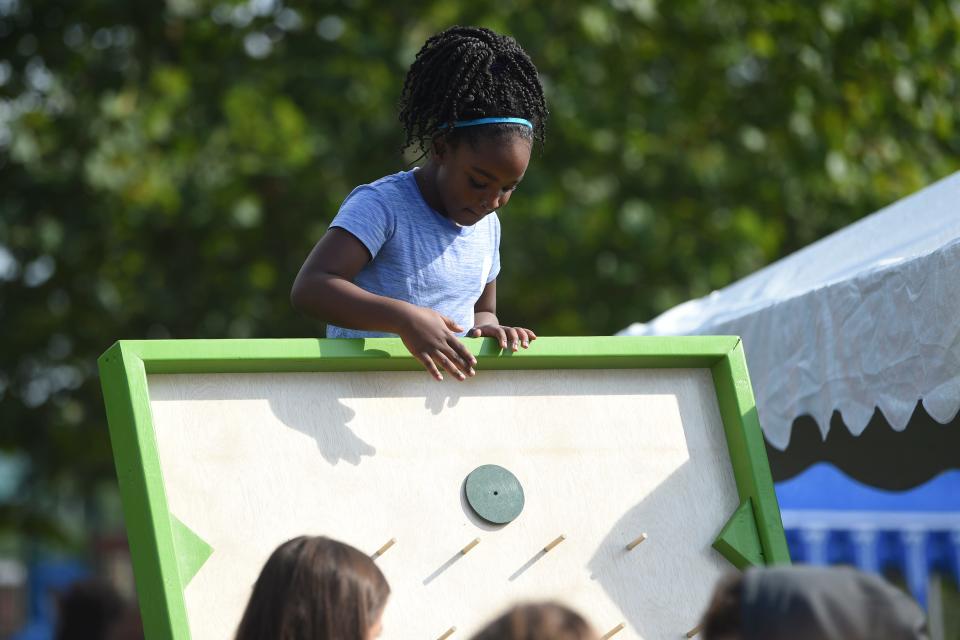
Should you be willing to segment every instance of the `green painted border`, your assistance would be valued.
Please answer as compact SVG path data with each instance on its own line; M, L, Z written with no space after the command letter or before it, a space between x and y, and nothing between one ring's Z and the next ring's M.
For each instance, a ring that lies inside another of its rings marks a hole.
M145 633L149 640L190 639L183 589L212 551L209 546L170 514L166 499L149 402L147 374L170 373L310 372L333 371L410 371L423 369L397 338L341 340L302 339L117 341L98 361ZM477 371L489 370L651 368L709 368L712 373L741 505L719 534L714 547L735 565L789 563L789 556L740 339L728 336L653 337L605 337L540 338L520 352L502 351L493 339L464 339L478 360Z
M739 568L744 568L750 564L786 564L790 559L763 438L742 344L737 340L736 346L712 367L712 373L741 505L721 532L713 546ZM753 518L741 517L746 510L752 510Z

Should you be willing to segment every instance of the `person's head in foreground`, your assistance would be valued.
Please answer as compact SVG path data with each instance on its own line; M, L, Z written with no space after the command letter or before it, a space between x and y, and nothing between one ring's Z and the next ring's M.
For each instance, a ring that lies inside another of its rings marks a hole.
M285 542L276 549L263 567L237 631L236 640L372 640L380 635L382 614L390 591L388 583L375 563L365 554L351 546L325 537L301 536Z
M880 577L845 568L795 566L789 567L755 568L721 579L701 623L704 640L908 640L928 638L925 615L914 601Z
M58 600L59 613L54 638L56 640L99 640L106 637L113 625L123 616L126 607L121 597L110 583L98 578L91 578L76 582L68 588Z
M597 635L583 617L565 606L554 603L532 603L515 606L492 622L474 636L472 640L597 640Z

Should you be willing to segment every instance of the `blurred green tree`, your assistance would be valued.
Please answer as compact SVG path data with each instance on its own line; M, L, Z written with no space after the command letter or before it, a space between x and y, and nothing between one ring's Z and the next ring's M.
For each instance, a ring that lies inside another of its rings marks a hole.
M438 0L417 4L356 0L340 2L242 1L0 0L0 402L0 451L28 457L27 473L0 516L0 528L54 538L62 505L76 499L87 506L86 531L97 522L95 497L115 482L94 359L114 341L121 338L319 336L317 325L291 312L287 291L302 261L352 187L404 167L395 108L405 71L425 37L451 24L480 24L517 37L540 67L552 113L547 143L503 217L501 308L504 321L531 326L541 334L605 334L718 288L959 168L960 3L905 0L720 1L706 0L539 3L527 0L489 5Z

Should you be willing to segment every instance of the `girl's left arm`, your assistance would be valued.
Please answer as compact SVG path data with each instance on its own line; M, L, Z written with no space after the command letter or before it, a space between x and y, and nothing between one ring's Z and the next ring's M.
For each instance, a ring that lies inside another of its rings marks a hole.
M475 304L475 316L474 327L466 333L470 337L492 337L498 339L502 349L507 349L509 344L512 351L517 351L520 347L527 348L530 342L536 339L536 335L532 330L519 327L510 327L501 325L496 315L496 279L486 285L478 300Z

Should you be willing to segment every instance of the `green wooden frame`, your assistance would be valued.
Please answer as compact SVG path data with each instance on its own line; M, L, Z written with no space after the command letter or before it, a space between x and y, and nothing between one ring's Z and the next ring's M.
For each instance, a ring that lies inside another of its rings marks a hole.
M118 341L99 358L98 362L144 628L149 640L190 638L183 590L213 550L169 512L152 421L147 374L369 371L410 371L423 369L397 338L343 340L303 339ZM719 533L713 546L739 569L752 565L790 563L789 555L742 347L738 337L720 336L624 337L539 338L527 349L515 353L501 350L493 339L464 339L477 359L479 376L485 370L654 368L709 368L712 373L741 506ZM425 375L424 384L433 384Z

